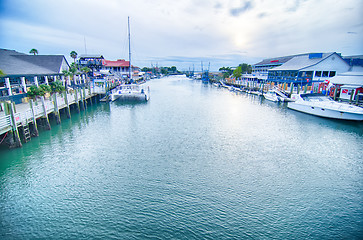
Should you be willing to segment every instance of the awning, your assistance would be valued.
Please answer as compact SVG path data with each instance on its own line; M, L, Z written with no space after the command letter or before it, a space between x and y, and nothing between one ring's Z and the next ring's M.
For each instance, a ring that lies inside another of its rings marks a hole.
M339 88L353 89L355 89L363 87L362 85L343 85Z

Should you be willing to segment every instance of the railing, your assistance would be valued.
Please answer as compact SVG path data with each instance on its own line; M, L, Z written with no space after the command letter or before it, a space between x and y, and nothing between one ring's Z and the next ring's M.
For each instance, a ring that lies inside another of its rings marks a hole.
M9 115L5 115L7 116L0 117L0 129L1 129L11 126L11 116Z
M33 108L34 112L34 116L31 108L14 114L15 121L17 126L31 122L33 122L34 118L36 119L40 117L45 115L43 105L40 101L37 106L34 104ZM11 115L6 115L1 117L0 118L0 134L5 132L12 128L12 124ZM76 102L76 98L80 102L83 95L83 91L81 95L78 91L75 93L67 94L68 105L72 104ZM44 101L44 106L47 114L52 112L55 110L54 101L53 99ZM66 103L64 95L57 95L57 104L59 109L60 109L66 106ZM85 97L89 97L93 94L91 90L91 95L90 95L88 89L85 89ZM75 96L77 93L77 97ZM93 90L93 88L90 89Z

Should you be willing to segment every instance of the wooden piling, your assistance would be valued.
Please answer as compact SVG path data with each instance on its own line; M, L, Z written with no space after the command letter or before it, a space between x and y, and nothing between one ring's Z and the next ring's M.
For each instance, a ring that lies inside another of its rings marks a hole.
M56 119L56 123L59 124L61 123L59 110L57 100L57 93L54 93L53 96L54 110L54 114Z
M46 107L45 103L44 96L41 96L41 100L44 114L43 117L43 121L45 124L45 126L44 126L46 130L50 130L51 128L48 116Z
M67 92L65 92L67 91L63 92L63 94L65 101L66 105L65 109L67 117L68 118L70 118L71 117L69 104L68 99Z
M12 102L7 102L6 104L11 116L12 130L11 132L12 138L9 139L9 147L11 148L22 147L21 141L20 138L19 133L16 122L15 113L15 111Z
M78 89L76 88L74 89L75 99L75 104L77 112L79 113L80 111L79 101L78 96Z
M34 104L32 99L29 100L31 101L29 101L32 113L33 124L34 126L31 132L32 136L39 136L39 135L36 119L35 115Z

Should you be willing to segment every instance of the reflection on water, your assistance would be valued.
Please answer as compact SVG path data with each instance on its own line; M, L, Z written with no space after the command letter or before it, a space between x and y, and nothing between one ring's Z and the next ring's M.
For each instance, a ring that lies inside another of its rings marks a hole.
M104 103L89 107L86 111L72 114L71 119L62 118L62 125L52 124L52 131L43 131L20 149L1 151L0 172L0 239L70 239L93 238L120 239L228 239L271 239L358 239L363 236L362 177L363 162L362 135L362 123L345 122L320 118L290 110L283 104L273 103L256 96L233 92L178 76L149 81L152 96L149 102L140 104L134 103Z

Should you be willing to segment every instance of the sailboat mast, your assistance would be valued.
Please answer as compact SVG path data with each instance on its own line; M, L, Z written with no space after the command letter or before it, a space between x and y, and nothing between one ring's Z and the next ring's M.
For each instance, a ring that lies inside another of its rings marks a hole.
M128 15L128 34L129 50L129 78L131 82L132 77L131 72L132 72L131 67L132 69L131 60L131 45L130 41L131 43L130 36L130 18Z

